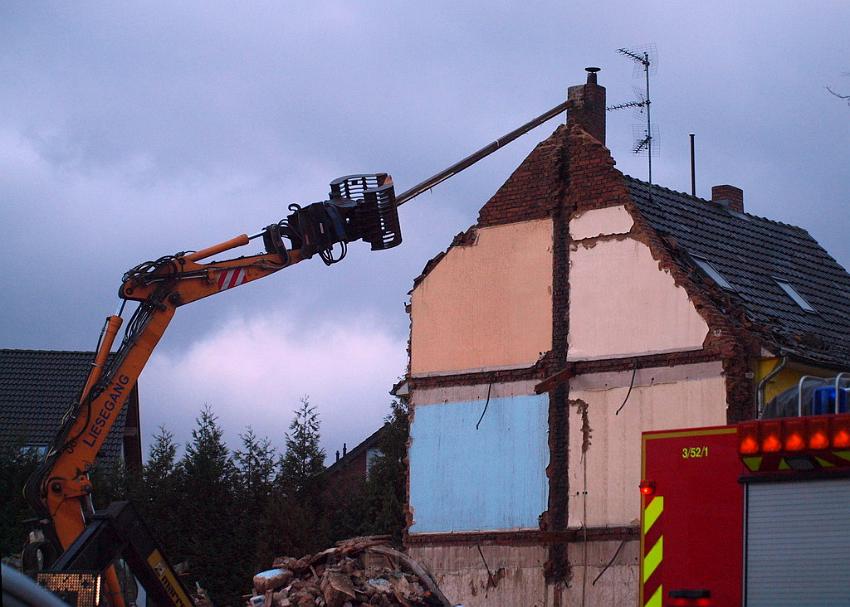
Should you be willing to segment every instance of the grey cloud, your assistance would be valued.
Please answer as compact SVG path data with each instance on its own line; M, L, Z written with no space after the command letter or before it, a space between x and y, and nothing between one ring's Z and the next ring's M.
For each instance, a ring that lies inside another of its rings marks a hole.
M352 172L390 171L402 190L562 100L567 86L583 81L585 65L600 65L611 103L633 97L632 65L614 52L617 47L654 42L660 53L659 71L653 76L653 116L661 131L661 155L653 165L657 182L679 190L689 190L688 132L697 133L699 194L708 195L712 184L732 183L744 188L748 211L804 226L845 266L850 265L846 212L850 182L845 166L850 142L848 106L822 88L849 69L850 44L843 30L850 19L849 6L733 2L678 6L665 2L466 2L397 3L359 2L82 4L9 2L0 7L0 222L5 229L0 245L6 283L0 327L4 347L91 349L104 315L112 310L121 273L142 260L185 249L205 246L282 218L288 203L323 199L330 179ZM261 282L181 310L161 347L167 353L185 351L205 333L236 313L250 317L281 305L303 324L376 315L400 344L407 340L406 293L427 259L446 247L453 235L475 221L477 211L529 151L555 127L551 122L400 210L406 243L392 251L370 253L365 245L353 245L349 260L329 269L314 259ZM628 113L609 113L608 144L624 173L645 178L646 160L631 155L633 117Z

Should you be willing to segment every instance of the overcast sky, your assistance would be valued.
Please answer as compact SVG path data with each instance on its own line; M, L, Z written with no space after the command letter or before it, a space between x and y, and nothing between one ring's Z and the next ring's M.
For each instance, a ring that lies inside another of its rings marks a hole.
M850 107L824 88L850 93L850 2L830 2L450 2L313 2L227 3L220 2L66 3L3 2L0 6L0 255L4 259L0 348L93 349L104 317L115 309L121 274L141 261L212 244L282 219L290 202L308 203L326 198L330 180L349 173L389 171L400 192L563 100L567 87L585 81L584 66L597 65L610 104L632 100L642 81L616 48L655 45L659 56L652 82L653 119L660 132L660 156L653 162L656 183L689 192L688 132L696 133L698 194L709 197L711 184L731 183L744 189L747 211L804 227L845 267L850 266L848 153L850 149ZM328 269L316 258L257 282L181 309L140 380L143 442L163 423L185 444L203 403L214 407L234 448L237 434L249 425L279 447L299 397L308 394L320 413L329 461L345 440L351 447L377 428L388 410L389 388L405 371L408 319L403 309L413 280L427 261L476 220L478 210L531 149L557 126L554 120L400 209L404 245L381 253L355 243L345 261ZM608 145L623 172L646 179L646 158L631 155L635 116L624 111L608 115Z

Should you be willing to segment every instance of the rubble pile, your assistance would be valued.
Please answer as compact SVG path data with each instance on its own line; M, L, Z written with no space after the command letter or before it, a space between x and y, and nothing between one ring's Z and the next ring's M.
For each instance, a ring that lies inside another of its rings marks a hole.
M373 605L383 607L452 607L440 591L430 573L414 560L389 546L387 536L371 536L346 540L318 554L301 558L279 557L275 559L271 569L257 574L253 579L254 593L247 602L250 607L353 607Z

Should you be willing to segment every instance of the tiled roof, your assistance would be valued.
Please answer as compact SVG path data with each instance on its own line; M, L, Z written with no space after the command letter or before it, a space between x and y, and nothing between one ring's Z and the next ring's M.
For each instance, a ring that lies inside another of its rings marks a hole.
M340 468L343 468L360 455L365 450L370 449L379 445L380 441L389 425L387 422L356 446L347 452L345 456L336 461L325 469L324 473L330 473Z
M21 350L0 349L0 448L14 448L24 445L49 446L60 427L63 416L73 402L77 399L86 379L93 357L93 352ZM127 408L123 407L101 451L101 460L105 466L110 466L117 462L122 453L123 437Z
M643 215L656 230L673 238L678 248L708 261L735 289L729 294L740 302L753 322L771 333L780 346L804 358L845 367L850 364L850 275L804 229L752 215L728 210L719 204L653 185L651 201L648 184L630 177L625 178L631 197ZM775 279L788 282L816 311L807 313L780 288ZM693 260L683 256L682 260L698 269Z

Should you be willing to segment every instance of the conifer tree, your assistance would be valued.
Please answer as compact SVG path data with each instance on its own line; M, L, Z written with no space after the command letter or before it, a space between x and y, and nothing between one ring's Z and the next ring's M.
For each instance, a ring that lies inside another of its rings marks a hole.
M281 460L272 498L266 510L260 535L259 553L264 558L277 555L302 555L328 547L328 520L323 514L321 473L324 469L325 452L320 448L320 422L315 407L311 406L308 397L303 397L286 434L286 450Z
M208 591L216 604L238 604L241 592L246 591L251 579L241 578L242 572L233 565L245 556L240 553L242 546L239 540L239 520L242 515L236 502L237 484L236 470L223 439L223 433L211 408L206 404L198 418L182 462L185 496L180 508L181 536L180 542L194 578Z
M99 461L91 475L91 481L95 490L93 494L93 504L96 510L105 508L114 501L123 500L130 498L132 479L123 461L119 460L109 464Z
M165 485L173 476L177 470L177 463L176 459L177 445L174 441L173 434L161 425L154 437L154 442L150 446L148 459L143 469L143 479L148 488L155 490Z
M137 489L131 485L131 495L141 514L170 559L174 562L183 557L184 547L179 540L183 537L179 516L185 494L183 483L183 471L176 459L178 445L174 441L173 435L164 426L160 426L149 449L149 455L142 471L141 487Z
M365 486L360 517L365 522L361 532L372 534L390 534L397 543L401 543L406 521L404 505L406 494L406 466L405 462L409 432L408 419L408 407L403 401L395 400L391 403L391 412L385 419L384 431L378 446L381 453L372 461Z
M275 451L267 437L261 439L257 437L252 428L249 427L240 437L242 448L233 453L242 492L251 497L252 507L270 496L276 470Z
M280 478L285 492L291 497L312 498L317 494L319 477L324 468L325 452L319 447L320 435L320 422L315 407L310 405L308 397L301 398L301 405L295 412L295 417L292 421L286 434L286 450L282 460Z
M32 518L33 514L28 503L24 499L21 489L30 475L35 471L39 459L35 450L22 448L15 446L0 449L0 495L4 496L0 504L0 556L7 556L20 553L30 527L22 521Z
M241 510L239 540L242 547L243 558L239 565L243 571L246 580L256 572L269 566L269 555L260 553L258 539L262 532L262 517L272 497L276 467L276 453L268 438L259 439L250 427L240 437L243 446L233 454L237 471L239 492L237 498Z

